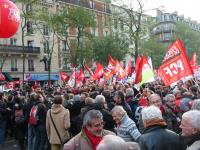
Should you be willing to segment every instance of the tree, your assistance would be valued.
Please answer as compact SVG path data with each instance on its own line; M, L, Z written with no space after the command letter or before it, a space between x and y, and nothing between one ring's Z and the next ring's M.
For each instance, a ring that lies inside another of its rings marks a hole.
M34 15L36 15L38 11L38 7L37 7L40 2L42 2L42 0L16 0L16 3L20 5L21 19L21 33L22 47L23 51L22 56L23 54L22 75L22 87L24 90L24 86L25 70L26 72L25 67L25 37L28 35L32 34L34 32L33 23Z
M128 42L119 38L120 37L113 37L105 36L107 37L100 38L96 38L93 42L94 56L94 60L97 62L99 62L105 65L108 63L108 56L110 55L114 58L120 61L123 60L123 59L128 52Z
M60 25L58 27L57 33L60 39L65 40L68 47L69 47L70 53L70 60L73 65L82 64L84 59L88 59L91 60L93 55L92 54L91 39L94 37L86 30L91 27L95 28L96 24L96 23L94 19L94 14L92 11L85 9L81 7L65 7L61 12L59 22ZM77 29L77 33L74 37L70 37L67 31L67 29Z
M181 38L182 39L185 46L187 52L190 58L191 58L191 57L194 51L195 52L196 52L199 57L200 53L200 33L198 31L194 31L188 24L180 22L178 22L177 24L176 22L175 30L174 34L173 41L175 41L179 38Z
M143 40L144 35L146 35L147 31L145 28L143 20L144 17L148 17L143 13L145 13L144 6L145 2L144 2L141 0L126 0L128 1L120 0L114 0L122 11L117 12L113 12L117 17L118 15L118 20L121 22L122 26L125 25L123 33L127 33L127 34L129 37L129 42L134 44L134 52L131 53L134 55L135 55L135 60L136 60L140 46L141 40Z
M143 53L152 58L152 61L154 68L158 68L162 62L163 59L167 49L167 46L164 44L159 42L158 36L157 38L155 35L151 35L149 39L143 42L141 50L142 52Z

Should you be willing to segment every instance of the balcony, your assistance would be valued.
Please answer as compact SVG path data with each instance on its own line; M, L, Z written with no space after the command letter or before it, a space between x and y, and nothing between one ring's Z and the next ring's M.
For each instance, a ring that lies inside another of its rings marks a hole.
M40 47L32 47L24 46L24 52L23 50L23 46L6 45L0 45L0 53L24 53L22 52L26 53L35 54L40 54Z
M88 2L87 1L73 0L58 0L56 1L61 1L62 2L71 4L81 6L89 9L93 9L98 11L105 12L111 14L111 9L109 7L105 9L104 9L102 4L101 6L99 5L94 4L93 6Z

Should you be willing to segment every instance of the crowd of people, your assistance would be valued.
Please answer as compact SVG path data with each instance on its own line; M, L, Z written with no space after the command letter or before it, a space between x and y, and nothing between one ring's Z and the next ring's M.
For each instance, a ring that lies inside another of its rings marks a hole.
M72 88L67 85L61 87L57 86L50 88L47 90L41 87L37 87L34 91L28 92L24 92L18 89L8 92L0 92L0 143L1 147L5 146L6 137L15 137L21 150L78 150L170 150L200 150L200 98L199 85L191 80L184 82L181 79L174 88L164 85L161 81L157 81L142 85L140 89L136 89L133 84L116 82L115 84L97 84L92 82L76 88Z

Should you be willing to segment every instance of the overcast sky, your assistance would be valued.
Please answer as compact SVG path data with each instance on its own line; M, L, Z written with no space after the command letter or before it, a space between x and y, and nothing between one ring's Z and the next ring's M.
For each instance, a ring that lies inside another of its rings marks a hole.
M185 19L186 18L190 17L192 21L193 20L199 21L197 22L200 23L200 0L147 0L145 7L149 9L153 8L157 8L161 6L165 6L164 7L165 12L169 12L169 13L177 11L178 13L178 15L184 15ZM153 12L150 13L155 16L156 15L155 11ZM127 0L123 0L124 3ZM141 0L143 1L145 0Z

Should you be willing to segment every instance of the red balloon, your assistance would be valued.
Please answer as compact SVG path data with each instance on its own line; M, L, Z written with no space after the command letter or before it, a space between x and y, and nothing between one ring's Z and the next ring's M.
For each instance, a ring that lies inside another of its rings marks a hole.
M8 0L0 0L0 38L8 38L12 36L17 32L20 22L20 14L19 10L16 5L12 2Z

